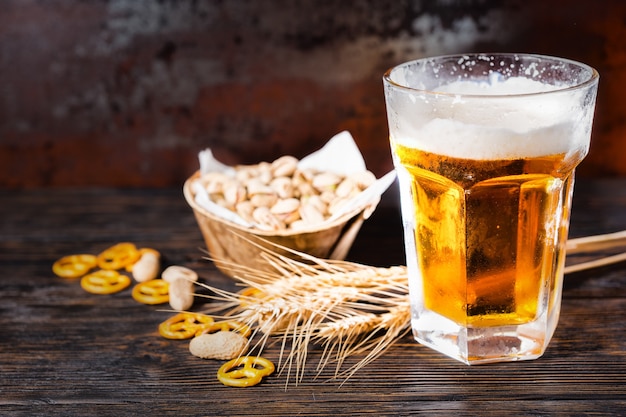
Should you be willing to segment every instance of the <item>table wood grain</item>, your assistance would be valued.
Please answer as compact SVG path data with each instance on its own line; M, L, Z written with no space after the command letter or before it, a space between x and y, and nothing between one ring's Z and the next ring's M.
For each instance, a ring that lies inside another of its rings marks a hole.
M59 279L50 270L55 259L73 253L97 253L116 242L127 241L158 249L163 255L163 265L175 264L189 266L213 286L234 290L234 283L204 258L204 244L190 208L185 204L181 189L43 189L0 192L0 416L296 416L370 415L375 416L471 416L626 415L626 263L566 276L561 319L548 351L539 360L469 367L419 345L409 335L393 345L387 353L346 381L330 381L330 369L316 379L313 369L317 352L312 349L310 365L301 383L285 387L285 375L271 375L260 385L244 389L221 386L215 376L221 361L201 360L188 353L188 342L165 340L158 335L157 325L171 315L163 306L144 306L132 300L129 289L109 297L84 293L77 280ZM570 237L626 230L626 179L580 180L576 185ZM382 267L404 263L400 215L392 192L387 195L372 218L365 223L348 259ZM264 356L277 359L278 347L268 347ZM568 261L585 260L582 255Z

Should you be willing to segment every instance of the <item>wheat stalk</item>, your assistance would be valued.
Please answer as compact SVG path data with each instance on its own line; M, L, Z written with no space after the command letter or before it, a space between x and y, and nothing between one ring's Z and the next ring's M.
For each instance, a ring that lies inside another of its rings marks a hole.
M264 248L262 255L272 270L268 272L231 264L234 278L247 289L235 294L203 283L197 283L210 291L212 295L203 295L218 301L212 306L213 311L224 311L224 316L248 325L254 330L252 338L259 339L251 350L257 350L260 354L271 338L280 345L278 369L280 373L286 373L286 385L292 377L296 384L302 380L311 345L321 345L321 357L316 368L317 376L329 365L335 365L334 379L340 376L347 378L383 353L386 348L406 333L410 326L410 322L406 307L408 303L408 285L406 268L399 266L384 268L375 267L344 261L324 260L290 250L292 254L300 256L301 260L295 260ZM345 360L352 355L366 355L361 360L347 370L341 370Z

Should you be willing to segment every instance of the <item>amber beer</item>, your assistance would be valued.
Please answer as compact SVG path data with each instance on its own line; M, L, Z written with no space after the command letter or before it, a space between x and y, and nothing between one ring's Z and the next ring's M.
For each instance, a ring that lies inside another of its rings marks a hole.
M573 156L568 161L563 154L521 159L499 160L476 160L455 158L422 151L393 143L394 153L410 178L414 211L417 258L422 260L418 268L422 277L425 307L463 326L474 327L501 326L528 323L536 319L542 306L539 302L546 288L556 288L557 269L563 265L565 233L558 229L566 227L567 210L572 182Z
M392 154L399 181L414 336L421 343L467 364L533 359L543 354L555 330L559 317L565 253L575 168L588 152L598 78L597 72L584 64L552 57L513 54L430 57L391 68L383 77Z

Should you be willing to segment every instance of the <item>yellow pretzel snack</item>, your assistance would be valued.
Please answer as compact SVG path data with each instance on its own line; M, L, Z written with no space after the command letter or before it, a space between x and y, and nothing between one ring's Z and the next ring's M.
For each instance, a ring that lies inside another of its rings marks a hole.
M275 368L273 363L265 358L252 356L244 356L232 360L222 365L217 372L217 377L219 381L226 386L241 387L247 387L255 385L261 382L262 378L273 373Z
M259 289L254 287L247 287L239 292L239 298L241 307L246 307L252 304L250 301L255 301L260 300L266 297L265 293Z
M108 248L99 254L97 256L97 263L100 268L108 270L115 270L123 268L134 263L139 259L140 253L139 251L133 243L126 242L122 242Z
M160 324L158 329L161 336L168 339L188 339L194 336L200 327L214 323L214 321L212 317L203 314L193 313L186 313L179 313L171 317Z
M151 305L167 303L169 299L169 283L161 279L153 279L153 280L142 282L133 287L132 294L133 299L141 303Z
M77 254L65 256L59 259L54 263L52 268L54 273L58 276L64 278L77 278L86 274L91 269L97 265L96 256L89 254Z
M85 291L96 294L110 294L118 292L126 288L130 285L131 281L129 277L113 270L98 270L83 277L80 282L81 286Z
M220 321L200 326L197 330L196 336L209 333L214 333L220 331L232 331L240 333L243 337L249 337L252 331L250 327L244 324L234 321Z

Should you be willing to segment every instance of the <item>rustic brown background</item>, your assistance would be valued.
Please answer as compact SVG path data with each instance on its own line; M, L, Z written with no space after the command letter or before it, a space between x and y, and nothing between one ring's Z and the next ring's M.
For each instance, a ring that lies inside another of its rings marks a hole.
M550 54L583 61L601 71L601 85L591 151L579 170L579 176L626 176L626 99L626 3L621 0L583 1L550 0L503 1L491 0L321 1L111 0L3 0L0 11L0 188L101 185L106 186L177 186L197 168L196 152L210 146L225 163L252 163L286 154L304 156L341 130L350 130L364 154L367 164L379 175L391 168L381 78L385 69L403 61L434 54L476 51L508 51Z

